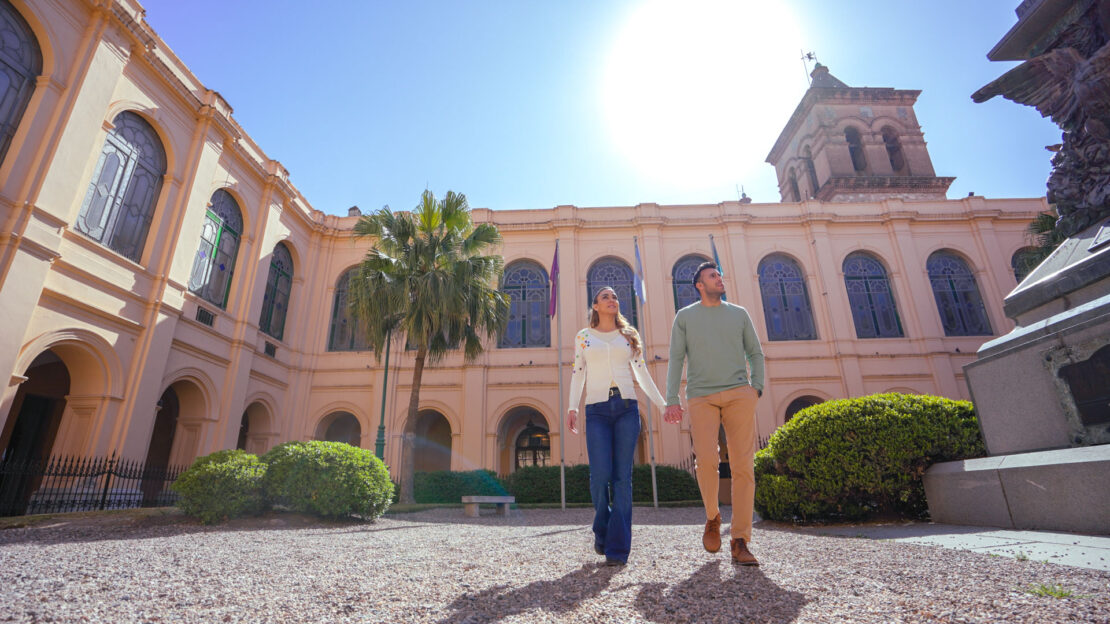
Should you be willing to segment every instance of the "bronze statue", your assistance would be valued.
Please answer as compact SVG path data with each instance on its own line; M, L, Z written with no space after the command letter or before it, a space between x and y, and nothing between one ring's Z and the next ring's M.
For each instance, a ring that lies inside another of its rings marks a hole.
M1018 103L1034 107L1044 116L1052 119L1063 131L1062 145L1048 148L1057 153L1052 157L1053 170L1047 182L1047 200L1054 205L1059 216L1056 228L1066 236L1071 236L1110 216L1110 46L1107 42L1110 22L1110 0L1100 0L1073 24L1063 31L1050 50L1021 64L972 94L973 101L980 103L999 95Z

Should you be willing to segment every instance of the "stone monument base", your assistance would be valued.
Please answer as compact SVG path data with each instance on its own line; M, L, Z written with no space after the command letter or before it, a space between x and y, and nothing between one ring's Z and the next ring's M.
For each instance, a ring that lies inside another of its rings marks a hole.
M1094 534L1110 534L1110 462L1110 444L979 458L934 464L924 474L924 483L931 519L938 523L999 527L1010 529L1064 531Z

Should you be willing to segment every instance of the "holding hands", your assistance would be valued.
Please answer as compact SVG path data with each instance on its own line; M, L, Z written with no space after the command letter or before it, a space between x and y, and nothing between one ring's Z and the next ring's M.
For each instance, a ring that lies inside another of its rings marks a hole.
M664 414L664 422L671 424L680 424L684 413L683 408L678 404L666 406Z
M577 426L577 410L572 409L567 412L567 424L568 428L571 432L576 434L580 432Z

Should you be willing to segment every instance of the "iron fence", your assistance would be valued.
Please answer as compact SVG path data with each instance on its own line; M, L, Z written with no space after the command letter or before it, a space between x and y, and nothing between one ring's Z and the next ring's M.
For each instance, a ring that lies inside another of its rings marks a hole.
M675 467L688 472L696 478L696 456L692 454L685 459L673 465ZM761 436L757 438L758 449L766 448L769 443L769 436L765 437ZM722 462L720 470L721 472L721 478L727 478L732 475L724 473L729 471L728 462Z
M185 468L178 466L153 465L117 458L114 454L109 457L90 458L84 457L55 457L44 459L28 459L10 458L0 461L0 516L14 516L34 514L166 506L175 504L178 495L168 489Z

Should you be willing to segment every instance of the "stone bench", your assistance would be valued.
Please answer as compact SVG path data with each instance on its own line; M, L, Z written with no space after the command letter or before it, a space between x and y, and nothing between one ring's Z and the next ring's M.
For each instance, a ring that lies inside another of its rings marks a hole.
M468 517L479 517L479 504L484 503L496 504L500 515L508 516L509 510L509 505L515 502L515 497L511 496L462 496L461 500L464 505L464 515Z

